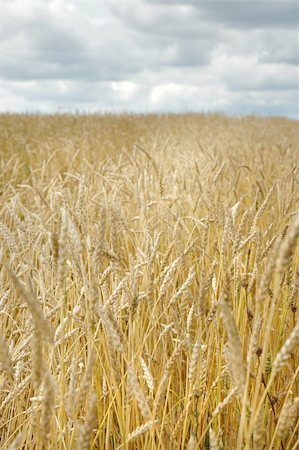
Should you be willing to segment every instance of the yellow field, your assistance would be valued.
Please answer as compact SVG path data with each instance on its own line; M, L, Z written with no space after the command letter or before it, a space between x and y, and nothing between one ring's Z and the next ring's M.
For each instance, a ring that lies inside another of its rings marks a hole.
M218 115L189 115L177 116L26 116L0 115L0 262L0 443L0 449L127 449L294 450L299 448L299 323L298 319L299 255L298 243L299 227L299 135L298 122L286 119L240 118L231 119Z

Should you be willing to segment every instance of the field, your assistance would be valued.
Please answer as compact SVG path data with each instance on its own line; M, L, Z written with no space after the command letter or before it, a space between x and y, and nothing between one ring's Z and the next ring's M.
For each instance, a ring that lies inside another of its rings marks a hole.
M298 308L299 269L299 134L298 121L281 118L230 118L220 115L57 115L51 116L2 114L0 118L0 406L0 449L111 449L294 450L299 448L299 331Z

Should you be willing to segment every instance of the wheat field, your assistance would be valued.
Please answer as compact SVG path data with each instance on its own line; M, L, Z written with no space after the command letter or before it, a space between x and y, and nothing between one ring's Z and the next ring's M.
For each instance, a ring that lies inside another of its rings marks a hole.
M299 448L299 324L298 315L299 259L298 237L299 233L299 123L291 119L250 117L232 118L214 114L158 115L2 115L0 119L1 148L0 189L0 449L111 449L294 450Z

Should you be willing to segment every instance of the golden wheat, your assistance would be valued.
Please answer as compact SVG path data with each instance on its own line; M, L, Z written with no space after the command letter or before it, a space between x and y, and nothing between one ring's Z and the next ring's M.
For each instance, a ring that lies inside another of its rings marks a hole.
M174 449L295 450L298 446L299 352L298 348L299 228L299 141L298 122L282 118L230 118L219 115L52 115L0 115L0 180L0 449L48 449L163 450Z

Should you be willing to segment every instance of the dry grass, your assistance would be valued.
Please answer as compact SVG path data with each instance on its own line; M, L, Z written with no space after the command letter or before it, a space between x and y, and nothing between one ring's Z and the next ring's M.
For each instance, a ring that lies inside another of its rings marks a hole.
M155 449L294 450L299 447L298 422L299 403L298 240L299 228L298 123L292 120L255 118L231 119L216 115L154 116L17 116L1 115L0 120L1 147L0 188L0 331L0 431L1 449Z

